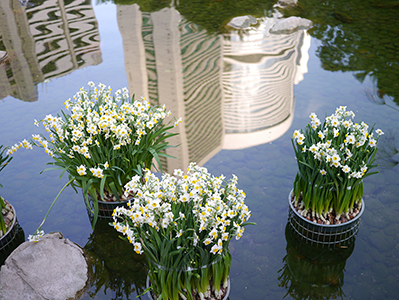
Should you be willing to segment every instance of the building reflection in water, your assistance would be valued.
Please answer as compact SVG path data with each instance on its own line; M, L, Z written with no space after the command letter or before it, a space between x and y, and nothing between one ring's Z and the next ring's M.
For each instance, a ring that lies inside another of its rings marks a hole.
M18 0L5 0L0 2L0 50L6 51L9 56L9 63L0 65L0 99L9 95L24 101L36 101L38 96L36 84L48 80L66 75L85 66L96 65L102 62L100 47L100 38L97 21L95 17L93 8L90 0L68 0L63 1L51 0L38 1L24 8Z
M256 29L249 30L245 33L237 31L224 35L224 42L223 57L224 61L223 80L224 97L223 106L225 130L223 149L236 149L249 147L273 141L285 133L292 124L294 109L294 84L298 84L303 78L303 74L307 72L308 50L310 46L310 36L303 30L294 31L288 34L274 34L269 31L278 19L270 18L259 20L254 19ZM234 19L229 24L237 26Z
M184 169L193 160L201 166L222 149L239 149L262 144L276 139L285 133L292 123L294 110L294 85L300 82L307 71L308 50L310 46L310 38L303 29L283 34L271 34L270 29L278 19L274 18L256 19L252 17L242 17L232 20L229 24L232 30L222 35L210 35L196 25L187 21L173 7L150 13L141 12L138 4L132 5L117 5L118 25L122 36L125 56L125 67L129 83L129 90L138 95L144 95L153 104L166 104L174 116L183 117L183 125L174 129L179 133L170 144L181 145L176 148L169 149L167 153L179 159L164 159L163 164L170 173L176 168ZM237 27L236 23L240 23L240 19L252 18L255 26L242 29Z

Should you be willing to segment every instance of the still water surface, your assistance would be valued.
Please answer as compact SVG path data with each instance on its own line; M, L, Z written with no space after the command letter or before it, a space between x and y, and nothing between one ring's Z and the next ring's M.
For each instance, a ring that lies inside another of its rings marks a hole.
M313 22L313 28L305 26L290 32L271 32L278 20L272 17L271 5L255 2L239 7L222 21L214 19L222 2L205 0L203 5L181 0L179 10L163 1L124 5L83 1L29 1L25 7L15 0L1 2L0 50L9 52L10 64L0 66L0 144L11 145L40 131L32 121L61 111L64 101L90 80L117 88L128 87L133 94L147 96L152 103L165 103L176 117L183 117L184 122L180 129L178 159L163 161L168 170L186 167L189 161L197 161L215 175L238 175L240 188L246 192L248 205L252 212L251 220L258 226L248 227L242 239L231 243L232 261L230 300L249 299L397 299L399 276L399 187L398 183L399 117L398 5L386 1L386 6L372 2L356 1L346 7L339 2L301 1L298 7L285 11L285 16L300 16ZM337 257L330 256L306 257L312 250L305 247L294 248L299 243L286 232L288 206L287 199L296 171L296 164L290 138L293 131L306 125L311 111L322 117L333 112L339 105L345 105L356 113L356 120L374 123L386 133L380 141L380 173L364 179L366 208L355 244ZM93 265L90 285L82 299L133 299L144 287L146 267L143 257L133 255L129 245L124 244L102 223L93 233L81 195L68 188L63 193L50 214L43 228L46 232L58 231L87 250ZM39 149L18 152L10 165L1 173L0 181L4 186L0 193L16 207L19 221L26 235L33 233L40 223L52 201L66 181L57 171L42 172L50 158ZM236 19L231 17L252 15Z

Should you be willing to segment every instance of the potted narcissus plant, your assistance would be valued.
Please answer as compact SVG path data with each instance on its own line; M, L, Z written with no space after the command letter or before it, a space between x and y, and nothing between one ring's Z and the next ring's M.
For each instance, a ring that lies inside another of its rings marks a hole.
M60 192L69 185L76 189L82 189L85 202L92 217L93 228L99 215L110 218L115 207L122 202L127 203L123 188L137 173L142 168L148 168L155 167L162 170L160 156L168 156L164 151L171 146L167 140L174 135L168 131L180 123L181 119L166 123L163 121L172 114L164 106L156 105L152 106L144 97L137 99L125 88L118 90L113 94L112 88L100 83L97 87L93 82L88 82L89 89L81 88L72 98L65 101L65 110L57 115L48 114L40 121L35 121L36 125L42 124L48 134L33 134L31 140L21 142L25 148L39 147L52 157L53 161L48 164L62 170L62 174L67 173L69 180ZM10 148L11 153L17 150L15 145ZM40 232L43 222L36 232ZM50 208L58 198L59 193Z
M229 244L232 238L240 239L243 235L245 226L253 223L247 222L251 214L244 201L246 196L242 190L237 189L238 178L234 174L232 179L226 181L224 176L214 177L206 169L191 162L186 173L176 169L173 175L163 174L161 180L149 170L144 171L143 176L136 175L125 186L125 195L132 198L129 202L128 207L119 207L115 209L113 227L124 236L132 245L136 253L145 255L149 265L148 284L149 296L153 299L173 300L184 299L227 299L229 291L229 273L232 258L229 249Z
M364 210L363 193L363 179L375 173L371 171L374 166L378 140L383 133L380 129L374 130L374 126L370 127L364 122L353 122L355 115L352 111L348 111L345 106L339 106L336 111L322 122L314 112L310 116L311 121L304 130L294 130L292 141L298 166L298 170L294 182L292 191L289 197L290 213L294 218L289 219L300 234L319 243L338 243L351 237L356 234L361 216Z

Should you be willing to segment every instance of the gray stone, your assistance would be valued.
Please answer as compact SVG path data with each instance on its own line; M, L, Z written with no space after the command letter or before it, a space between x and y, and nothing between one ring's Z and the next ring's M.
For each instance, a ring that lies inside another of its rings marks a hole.
M280 19L276 21L275 25L270 29L270 33L277 34L286 33L290 33L296 31L296 30L307 29L311 28L313 25L312 21L298 17L290 17L288 18Z
M38 242L25 242L18 247L7 259L1 268L0 275L0 299L29 300L29 299L42 300L54 300L79 299L86 285L88 270L87 263L81 248L67 239L63 238L62 234L57 232L44 235Z
M279 0L278 3L278 5L283 6L296 6L298 1L299 0Z
M257 19L254 17L250 15L246 16L241 16L233 18L228 24L229 25L237 29L245 29L251 27L251 25L255 25L257 23Z

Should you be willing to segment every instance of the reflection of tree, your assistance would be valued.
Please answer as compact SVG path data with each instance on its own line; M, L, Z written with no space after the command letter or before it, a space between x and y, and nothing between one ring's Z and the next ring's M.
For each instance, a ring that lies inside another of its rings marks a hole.
M286 12L286 14L294 14L313 21L314 27L309 32L312 36L320 40L322 44L317 51L324 69L332 71L350 71L355 72L355 77L362 82L368 75L374 80L379 97L390 96L399 105L399 27L399 2L391 0L381 2L373 0L360 0L346 1L334 0L330 1L308 0L300 0L300 5L296 8Z
M344 294L342 290L344 283L344 270L347 260L353 252L354 246L354 239L343 248L324 248L319 245L313 245L307 244L297 236L288 223L286 227L287 254L283 259L283 268L279 270L279 275L278 279L280 287L284 287L289 295L294 299L332 299L343 298Z
M196 0L198 1L186 0L175 1L169 0L96 0L100 3L106 3L110 2L120 5L138 4L141 12L155 12L167 7L175 6L176 8L187 20L196 24L210 33L220 33L224 32L224 27L232 18L239 16L251 15L255 17L264 17L270 11L277 0L238 0L232 1L210 0Z
M209 0L200 0L196 1L188 0L180 0L176 6L177 10L189 21L195 23L208 31L208 33L224 33L224 27L232 18L240 16L251 15L255 17L264 17L267 12L272 10L273 5L278 1L274 0L239 0L231 1Z
M106 295L108 289L115 293L115 299L134 299L136 295L142 294L145 288L145 283L147 271L147 264L144 256L137 255L133 250L132 245L128 242L119 238L119 234L108 224L109 220L103 219L99 219L95 228L84 248L89 264L88 294L91 298L95 298L99 291L103 288Z

